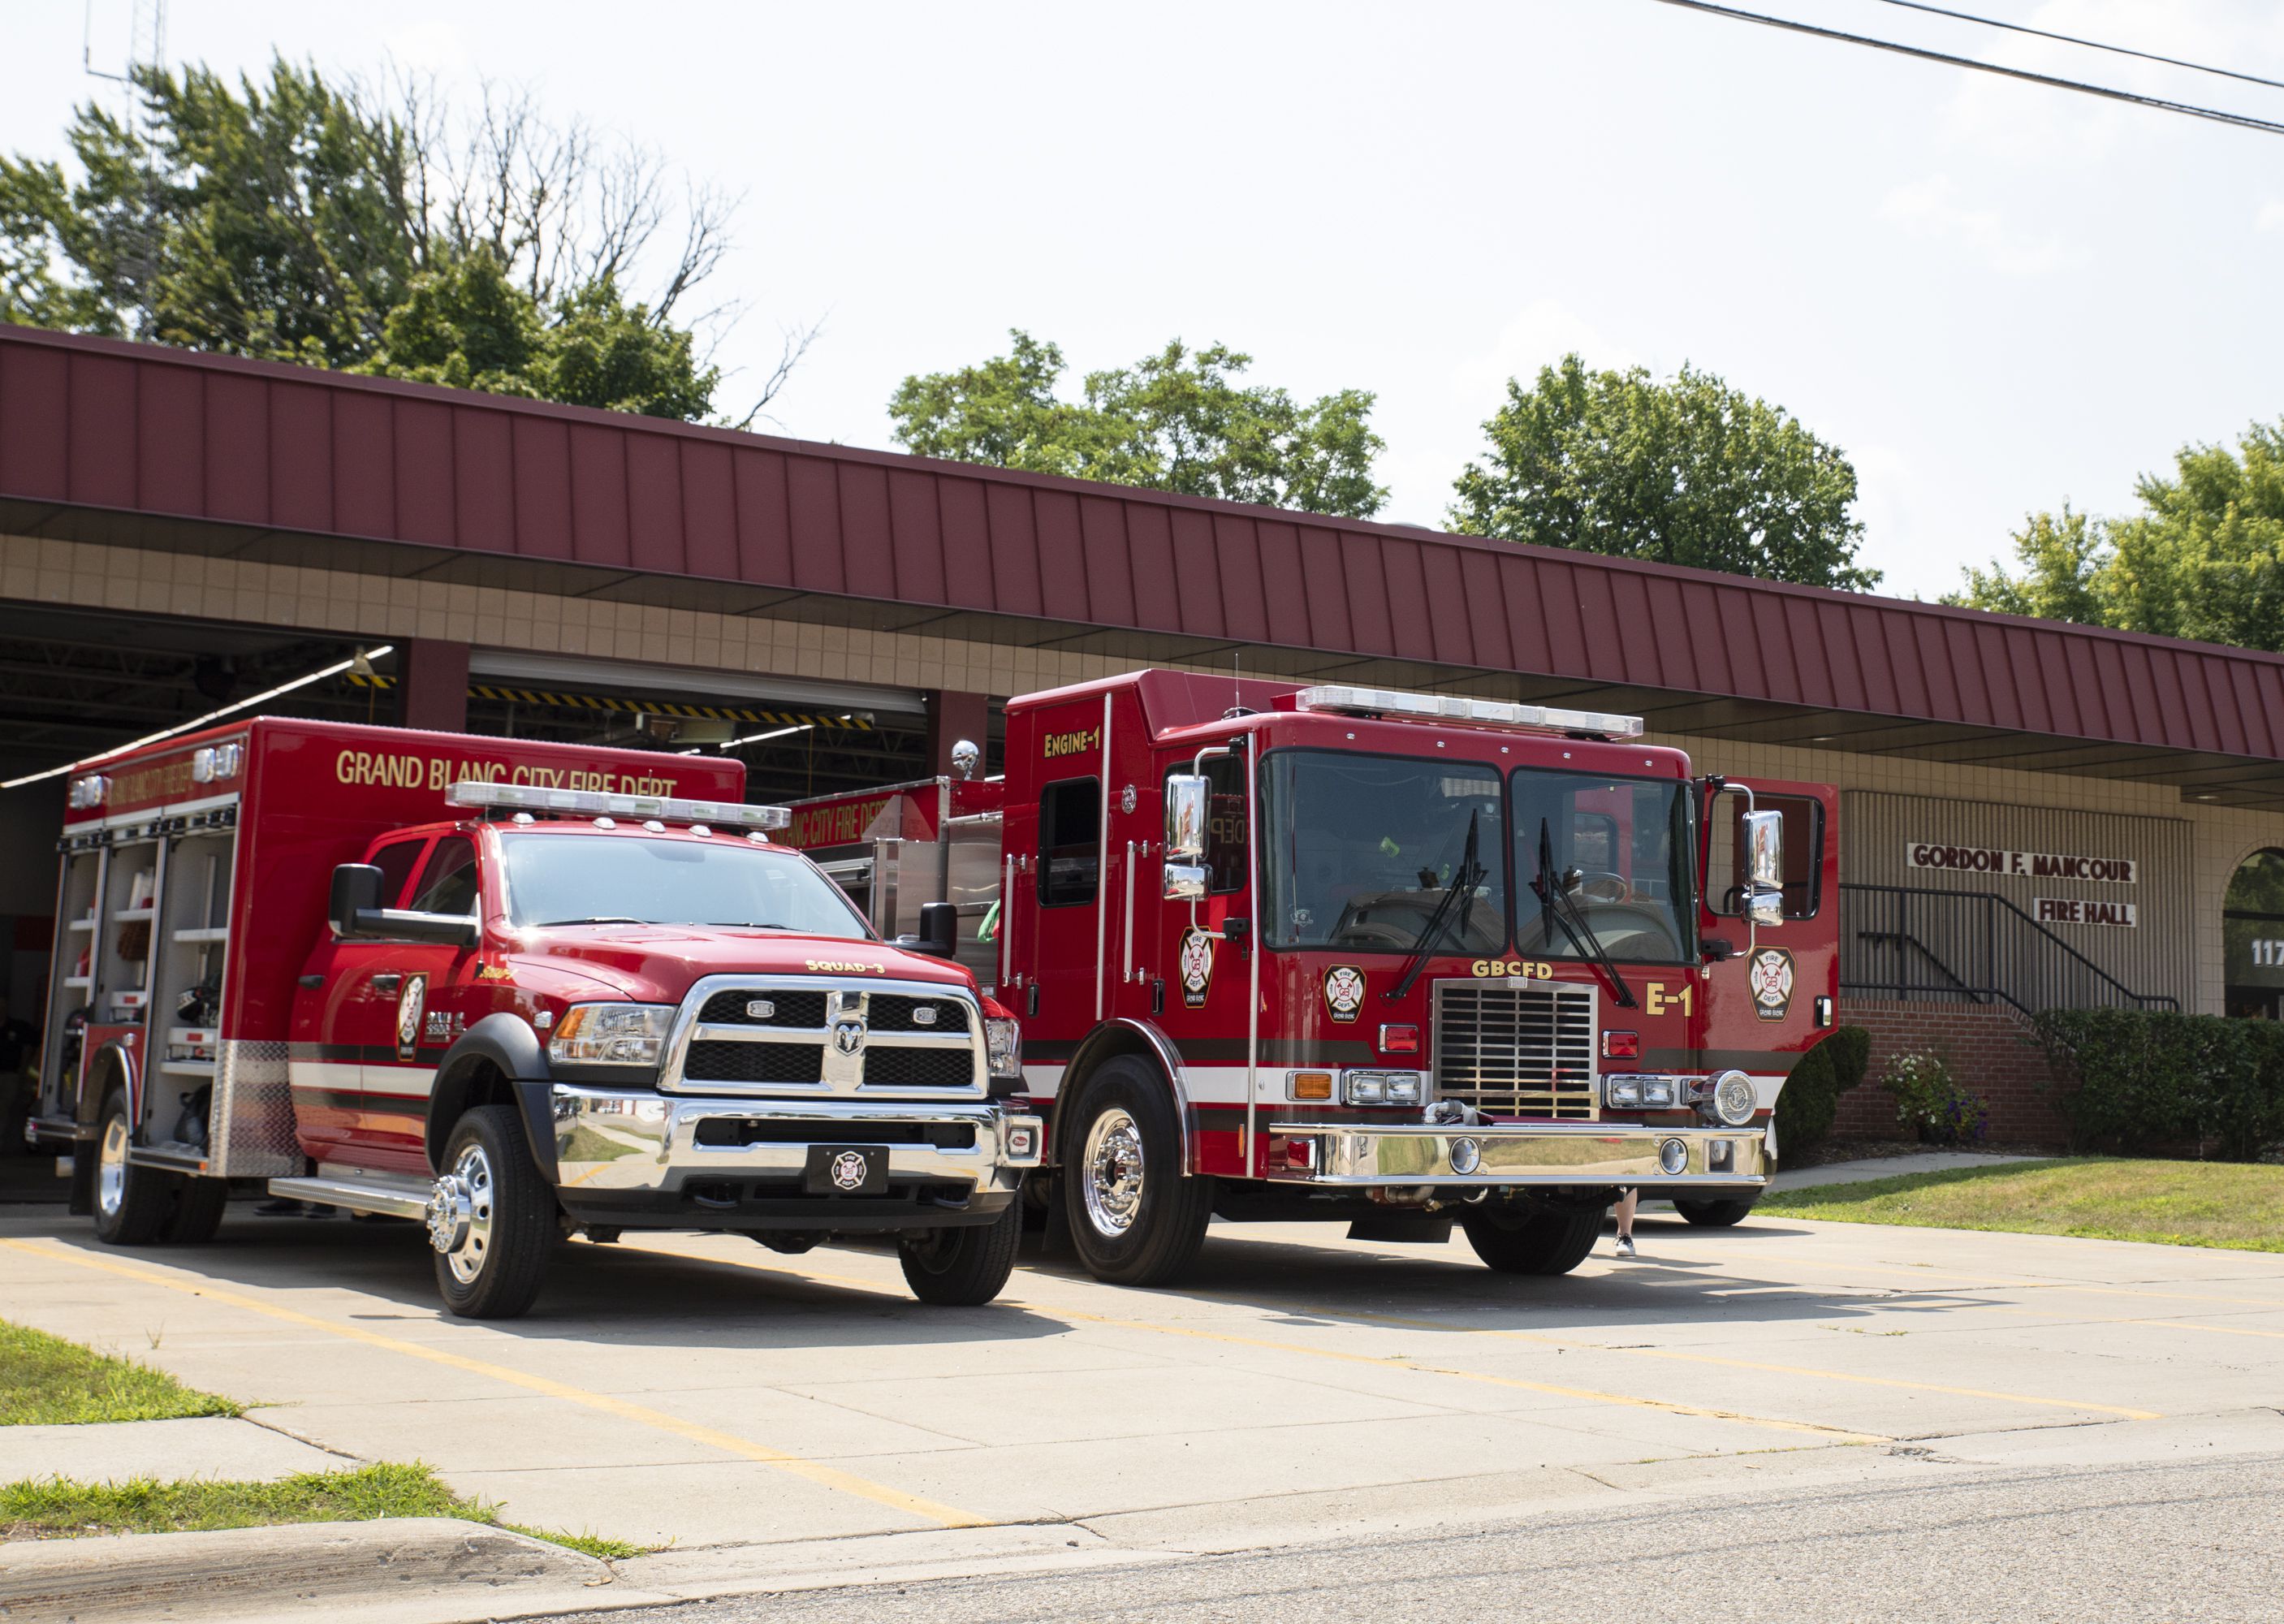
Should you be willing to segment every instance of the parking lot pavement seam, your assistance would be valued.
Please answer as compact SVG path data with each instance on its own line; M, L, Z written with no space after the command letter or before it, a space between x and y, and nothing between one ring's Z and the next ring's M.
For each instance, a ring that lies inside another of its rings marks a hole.
M1632 1355L1864 1385L2079 1410L2092 1410L2135 1421L2163 1419L2162 1413L2104 1404L1914 1381L1652 1347L1617 1345L1497 1327L1471 1327L1408 1316L1383 1314L1364 1310L1333 1310L1309 1304L1294 1304L1293 1310L1317 1317L1469 1336L1488 1336L1519 1340L1569 1350Z
M1822 1424L1772 1418L1674 1401L1565 1386L1423 1364L1416 1361L1354 1353L1272 1340L1095 1314L1075 1309L1004 1298L1001 1304L1044 1315L1162 1335L1187 1338L1388 1369L1410 1370L1603 1404L1637 1408L1809 1434L1844 1443L1882 1443L1887 1437ZM879 1283L810 1270L799 1270L801 1277L879 1291L887 1289ZM763 1262L731 1258L713 1259L645 1248L700 1262L722 1262L734 1267L780 1272ZM1324 1318L1359 1317L1326 1314Z
M108 1273L325 1332L335 1337L453 1368L653 1427L802 1479L827 1489L856 1496L943 1527L985 1527L996 1521L957 1508L643 1406L504 1366L326 1320L239 1293L175 1278L157 1271L10 1237L0 1237L0 1244L41 1259Z

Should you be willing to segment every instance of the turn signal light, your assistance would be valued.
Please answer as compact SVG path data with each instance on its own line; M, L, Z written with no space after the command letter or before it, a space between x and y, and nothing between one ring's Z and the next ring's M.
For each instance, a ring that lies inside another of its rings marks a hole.
M1414 1024L1384 1024L1379 1027L1379 1048L1382 1054L1416 1054L1420 1052L1420 1028Z
M1640 1037L1636 1031L1606 1030L1602 1035L1602 1055L1607 1058L1639 1059L1641 1054Z
M1330 1071L1295 1071L1288 1074L1290 1097L1297 1101L1330 1101L1333 1096L1334 1077Z

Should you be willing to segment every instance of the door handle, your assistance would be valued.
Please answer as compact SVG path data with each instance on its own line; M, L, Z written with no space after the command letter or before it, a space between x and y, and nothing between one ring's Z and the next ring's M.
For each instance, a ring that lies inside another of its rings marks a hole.
M302 975L297 977L298 985L306 989L317 989L324 986L325 977L322 973Z
M370 985L377 992L388 993L398 992L403 979L401 973L385 972L373 975L370 979Z

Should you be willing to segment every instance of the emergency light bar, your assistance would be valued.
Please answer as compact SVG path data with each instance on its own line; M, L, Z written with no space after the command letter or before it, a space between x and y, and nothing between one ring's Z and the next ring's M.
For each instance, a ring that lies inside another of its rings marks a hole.
M755 805L461 780L450 787L445 797L449 804L472 808L506 808L536 812L663 820L755 830L775 830L790 826L790 809L774 805Z
M1303 689L1295 697L1298 710L1354 714L1373 714L1428 718L1473 725L1636 738L1644 731L1641 718L1502 702L1462 696L1425 694L1329 684Z

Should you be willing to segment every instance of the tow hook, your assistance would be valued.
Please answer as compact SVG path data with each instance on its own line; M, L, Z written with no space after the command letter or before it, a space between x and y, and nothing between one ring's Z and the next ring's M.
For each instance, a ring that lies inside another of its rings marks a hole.
M436 1178L425 1211L425 1220L431 1243L436 1253L450 1255L466 1243L473 1219L473 1198L467 1182L456 1175L447 1174Z

